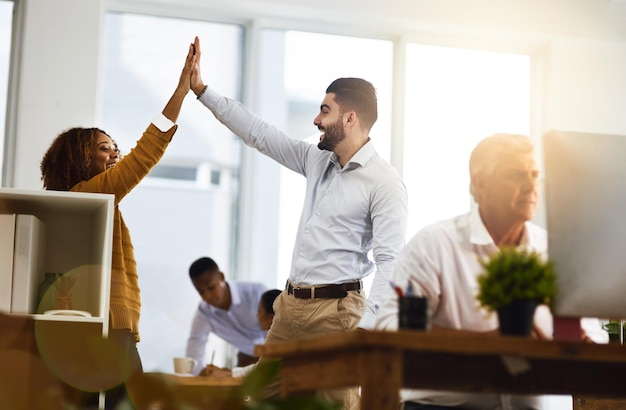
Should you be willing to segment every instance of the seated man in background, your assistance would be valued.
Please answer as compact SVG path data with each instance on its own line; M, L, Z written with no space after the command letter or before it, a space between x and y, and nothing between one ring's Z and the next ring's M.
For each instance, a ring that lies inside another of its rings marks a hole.
M497 315L487 315L479 306L476 298L477 288L477 277L483 270L478 260L487 258L505 246L515 246L547 255L547 232L530 221L535 214L538 198L538 169L531 140L524 136L508 134L496 134L481 141L472 152L470 162L471 193L477 205L470 212L426 227L417 233L401 252L395 262L393 281L402 286L410 284L417 295L427 297L431 314L431 332L471 332L498 335ZM542 400L540 396L524 396L489 394L477 394L418 390L404 390L401 394L405 410L424 409L540 409ZM383 298L376 325L380 329L397 329L398 316L397 295L391 289ZM552 316L547 306L539 306L535 314L533 337L544 339L552 336ZM583 335L584 340L607 343L608 337L596 319L582 319Z
M259 359L254 356L254 345L264 343L266 331L262 331L256 318L258 303L266 289L263 284L254 282L232 281L227 282L224 275L214 260L207 257L202 257L192 263L189 269L189 275L194 286L202 298L192 322L190 334L187 341L186 356L194 358L197 364L193 374L204 375L205 367L204 359L208 337L212 333L234 346L238 351L236 366L246 366L255 362Z

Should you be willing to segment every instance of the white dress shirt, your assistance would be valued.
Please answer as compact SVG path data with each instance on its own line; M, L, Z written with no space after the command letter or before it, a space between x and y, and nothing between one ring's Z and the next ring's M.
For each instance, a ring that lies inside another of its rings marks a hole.
M211 110L216 117L247 144L292 170L306 177L306 195L294 247L289 281L293 284L308 286L339 283L360 280L376 270L365 312L358 327L373 328L381 294L388 286L394 260L404 244L408 212L406 188L398 173L375 152L372 141L367 142L344 167L340 166L334 153L318 149L316 145L289 137L251 112L239 102L219 95L209 88L200 98L201 102ZM374 262L367 255L372 250Z
M429 226L418 232L401 252L396 261L393 278L394 282L400 286L407 286L410 281L416 295L428 297L432 324L440 327L481 332L492 331L499 327L496 313L490 315L480 307L476 298L478 290L477 276L484 270L478 260L488 258L499 250L482 222L476 206L471 212ZM446 406L463 406L482 409L493 409L540 408L541 399L530 396L520 396L456 393L440 391L414 390L402 390L402 399ZM383 298L376 325L380 329L396 330L398 326L397 294L389 287ZM527 221L521 247L547 256L547 232L543 229ZM534 322L547 335L552 335L552 317L548 308L542 305L536 309ZM585 319L581 321L583 328L594 341L604 343L608 340L597 319Z
M204 301L200 302L193 319L189 336L187 341L186 356L194 358L197 363L193 373L197 375L206 365L204 361L207 343L210 333L214 334L230 344L240 352L250 356L254 356L254 346L264 343L267 332L260 329L256 315L258 310L258 305L262 295L267 290L264 284L253 282L228 281L232 302L228 311L210 305Z

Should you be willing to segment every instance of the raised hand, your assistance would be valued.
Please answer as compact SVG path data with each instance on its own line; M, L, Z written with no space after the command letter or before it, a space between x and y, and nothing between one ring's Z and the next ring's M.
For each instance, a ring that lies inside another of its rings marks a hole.
M191 81L190 86L193 92L197 96L204 90L205 86L202 80L201 75L200 66L201 54L200 41L197 35L194 40L193 47L195 55L195 59L192 66L191 75Z
M195 47L194 44L190 44L188 52L182 72L179 81L177 89L185 93L185 94L190 90L191 80L191 76L193 67L197 58L194 51Z
M183 101L190 89L191 77L192 70L196 60L196 56L194 53L195 45L190 44L183 69L180 76L178 84L172 96L164 108L162 114L173 122L177 121Z

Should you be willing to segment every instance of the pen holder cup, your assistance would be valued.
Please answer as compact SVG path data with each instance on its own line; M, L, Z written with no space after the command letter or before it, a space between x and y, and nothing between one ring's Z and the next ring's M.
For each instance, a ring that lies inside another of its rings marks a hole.
M399 297L398 300L399 313L398 320L398 325L399 329L424 330L428 330L429 328L428 299L425 297Z

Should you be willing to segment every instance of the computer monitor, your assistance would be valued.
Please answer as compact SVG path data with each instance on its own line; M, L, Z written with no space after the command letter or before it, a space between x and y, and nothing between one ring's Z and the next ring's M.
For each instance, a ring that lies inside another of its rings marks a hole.
M626 136L563 131L550 131L543 136L543 147L545 182L546 223L548 234L548 256L555 263L558 291L553 311L556 316L587 317L626 319Z

